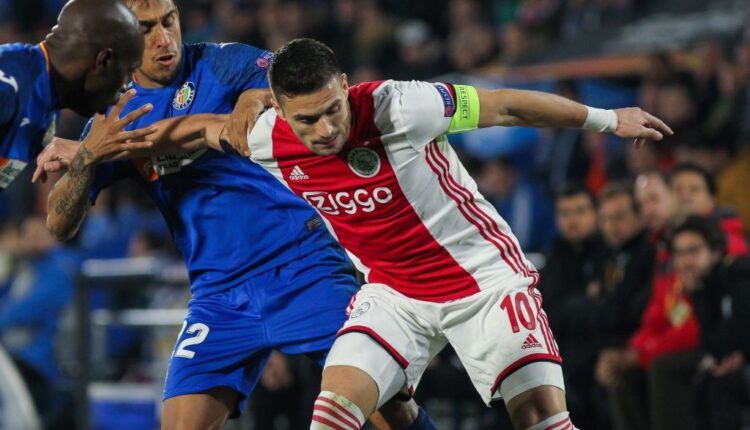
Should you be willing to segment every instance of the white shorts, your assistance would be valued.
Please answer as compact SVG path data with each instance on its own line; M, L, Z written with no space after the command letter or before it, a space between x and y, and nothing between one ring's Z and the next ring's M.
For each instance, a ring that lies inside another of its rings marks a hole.
M379 389L379 407L405 386L413 393L428 364L448 343L452 345L480 395L488 406L493 399L504 398L506 402L517 395L538 386L551 385L564 390L560 355L541 305L541 296L532 281L512 288L498 288L481 291L471 296L447 303L432 303L409 298L382 284L365 284L353 299L349 318L340 331L324 366L351 366L361 369L374 379Z

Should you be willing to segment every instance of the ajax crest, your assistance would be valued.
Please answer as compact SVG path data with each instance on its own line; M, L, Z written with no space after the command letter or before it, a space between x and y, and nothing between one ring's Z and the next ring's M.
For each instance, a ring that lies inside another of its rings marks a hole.
M194 99L195 95L195 87L193 83L188 81L184 83L182 87L176 91L175 96L173 100L173 108L179 110L183 110L187 108L191 104Z
M361 147L353 149L348 155L347 161L352 171L360 177L369 178L375 176L379 172L381 165L380 158L376 151L368 148Z

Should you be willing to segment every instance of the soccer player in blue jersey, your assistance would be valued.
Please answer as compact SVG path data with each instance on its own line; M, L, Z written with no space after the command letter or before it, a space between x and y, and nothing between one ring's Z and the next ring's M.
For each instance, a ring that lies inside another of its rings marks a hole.
M306 354L322 364L338 330L346 319L345 309L359 285L348 269L348 262L314 211L264 170L243 157L228 155L207 148L174 155L103 163L83 141L67 172L50 193L48 226L58 238L72 237L85 215L89 200L94 201L100 190L118 180L128 177L138 182L160 208L185 259L189 272L193 296L171 359L164 390L163 428L194 429L221 428L229 417L238 414L252 390L272 349L291 354ZM127 2L138 17L146 41L142 65L134 73L132 86L138 93L125 107L122 113L147 103L154 109L133 124L136 128L167 118L199 113L227 114L236 110L236 118L247 112L238 101L246 91L267 87L266 69L271 59L271 53L243 44L182 44L178 12L172 0L131 0ZM394 400L382 410L392 428L434 429L425 413L412 401ZM116 107L99 125L95 121L90 133L107 133L106 124L121 113ZM45 160L54 160L54 154L45 154Z
M132 72L141 61L143 42L136 17L120 0L75 0L68 3L60 13L57 24L39 45L15 44L0 45L0 190L6 188L28 163L35 158L54 135L60 108L69 108L82 115L89 116L97 112L104 112L110 104L116 102L120 91L124 89ZM148 147L144 142L126 142L127 139L137 138L150 131L145 129L142 133L119 134L101 149L116 153L122 151ZM122 127L130 120L147 111L149 107L143 107L121 123Z

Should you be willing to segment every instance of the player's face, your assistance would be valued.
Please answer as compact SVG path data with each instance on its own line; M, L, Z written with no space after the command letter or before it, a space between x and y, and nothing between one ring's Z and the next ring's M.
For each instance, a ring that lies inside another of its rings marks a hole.
M346 75L334 78L323 88L312 93L290 97L279 95L280 100L274 97L274 105L280 117L288 122L295 134L303 143L306 147L316 154L324 156L338 154L346 142L351 128L350 111L348 100L348 86Z
M707 274L720 257L718 253L712 252L709 246L700 234L692 231L684 231L673 237L673 259L675 270L680 280L686 288L693 289L697 286L701 278Z
M597 226L597 220L596 211L590 198L585 194L579 194L566 197L559 198L556 204L556 218L557 224L563 238L570 242L577 243L586 239L595 233Z
M641 225L639 218L633 207L631 199L628 195L623 194L619 194L602 201L600 209L600 219L602 234L607 244L613 247L619 247L623 245L640 231Z
M708 216L713 212L715 205L713 198L710 193L707 185L702 175L695 172L686 171L674 176L671 182L673 194L675 198L678 211L681 216L691 215Z
M172 0L153 0L137 2L132 9L139 21L144 35L145 47L141 66L138 70L138 80L143 86L150 87L164 86L171 83L179 70L182 52L181 30L179 20L179 14Z
M667 184L660 178L650 175L642 175L637 179L635 189L635 196L640 208L640 216L645 226L652 232L658 232L663 229L669 224L672 217L673 209L673 201L672 196Z
M85 116L90 116L96 113L105 113L108 107L117 102L121 92L125 90L134 70L139 66L143 50L142 44L135 46L130 46L117 52L110 50L105 50L98 53L94 68L87 73L84 82L84 96L74 101L73 110Z

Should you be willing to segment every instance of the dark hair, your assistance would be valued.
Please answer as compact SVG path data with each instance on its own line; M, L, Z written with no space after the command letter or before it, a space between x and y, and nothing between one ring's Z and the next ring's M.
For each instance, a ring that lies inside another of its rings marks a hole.
M602 191L599 198L599 202L600 206L604 202L621 195L627 196L630 199L632 211L637 215L640 211L640 207L634 195L633 188L629 183L621 182L617 183L613 183L606 186Z
M564 184L555 194L555 201L556 203L563 199L575 197L581 195L583 195L587 197L593 207L596 207L596 200L594 194L587 188L582 184L577 182L573 182Z
M712 196L716 196L717 190L716 182L713 177L708 171L694 163L683 163L678 165L674 168L670 174L670 185L674 178L674 177L682 173L696 173L702 177L707 187L709 192Z
M687 216L685 221L674 229L671 234L670 244L670 248L673 248L675 239L680 233L687 232L692 232L700 235L709 246L712 251L718 251L723 255L727 249L726 236L715 220L705 217L695 215Z
M338 76L342 73L333 51L326 45L316 40L307 38L293 39L277 50L271 63L268 71L271 88L277 94L292 95L308 94L324 87L334 77Z

